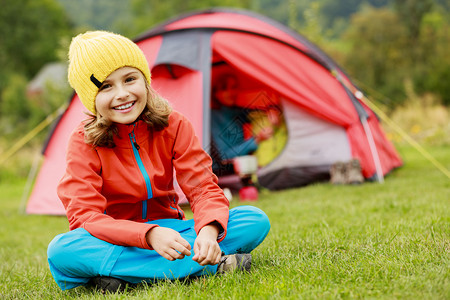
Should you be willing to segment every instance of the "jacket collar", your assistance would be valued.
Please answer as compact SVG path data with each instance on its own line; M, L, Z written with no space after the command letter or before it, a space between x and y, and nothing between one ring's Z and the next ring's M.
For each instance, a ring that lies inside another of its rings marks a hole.
M130 136L134 133L135 138L138 143L144 141L150 134L147 123L139 119L131 124L116 124L118 131L118 137L114 137L114 141L117 147L131 147L130 140Z

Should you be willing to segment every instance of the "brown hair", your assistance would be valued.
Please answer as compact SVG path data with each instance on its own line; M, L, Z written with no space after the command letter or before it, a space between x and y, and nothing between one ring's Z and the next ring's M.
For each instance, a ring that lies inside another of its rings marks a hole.
M138 119L142 119L147 124L149 128L152 128L158 132L168 126L168 122L169 116L172 111L172 109L168 102L163 98L147 83L146 85L147 89L147 102L146 106ZM95 147L106 147L111 148L115 147L114 138L118 133L115 123L102 117L97 112L97 115L88 114L90 117L84 127L85 133L85 142L94 146Z

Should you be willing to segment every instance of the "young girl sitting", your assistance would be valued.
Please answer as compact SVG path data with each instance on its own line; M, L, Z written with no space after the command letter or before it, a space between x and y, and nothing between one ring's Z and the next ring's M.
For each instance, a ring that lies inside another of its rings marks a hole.
M136 44L123 36L103 31L95 31L75 36L69 50L69 82L86 108L91 112L90 118L79 125L71 135L67 153L67 169L58 187L58 194L66 210L70 231L56 236L48 247L48 259L52 275L61 289L69 289L91 282L101 290L114 292L125 287L126 283L136 283L161 279L175 279L220 273L236 269L249 270L251 261L250 252L264 240L270 229L269 219L260 209L249 206L240 206L230 210L228 201L217 184L217 177L212 173L210 157L202 148L189 121L181 114L173 110L150 86L151 75L145 56ZM174 169L177 181L188 200L194 216L192 220L186 220L174 189Z

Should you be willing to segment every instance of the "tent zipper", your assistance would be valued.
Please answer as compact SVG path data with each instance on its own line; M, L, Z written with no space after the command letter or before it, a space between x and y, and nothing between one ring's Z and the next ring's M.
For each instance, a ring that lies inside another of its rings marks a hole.
M150 178L141 158L140 153L139 154L140 147L136 140L136 137L134 131L136 124L133 124L133 129L131 133L129 133L130 141L133 149L133 153L137 163L140 171L144 179L146 185L147 195L147 199L142 201L142 219L147 219L147 200L152 198L153 196Z

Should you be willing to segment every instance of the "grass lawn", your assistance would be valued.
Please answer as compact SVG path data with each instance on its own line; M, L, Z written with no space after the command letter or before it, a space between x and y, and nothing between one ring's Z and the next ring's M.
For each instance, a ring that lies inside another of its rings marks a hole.
M358 186L334 186L328 183L315 184L307 187L276 192L263 191L258 202L253 204L264 210L271 220L272 228L267 238L253 253L253 269L251 274L238 273L197 279L190 282L162 282L152 285L143 285L122 295L111 295L117 299L357 299L450 299L450 180L413 149L406 147L398 147L406 165L388 176L384 184L368 183ZM0 214L2 223L0 227L0 299L106 299L103 295L83 287L63 292L58 288L49 271L46 259L46 247L54 236L68 230L68 223L65 217L26 215L19 213L20 200L25 180L10 180L0 182ZM450 149L444 146L427 148L446 168L450 170ZM232 206L245 204L234 201Z

